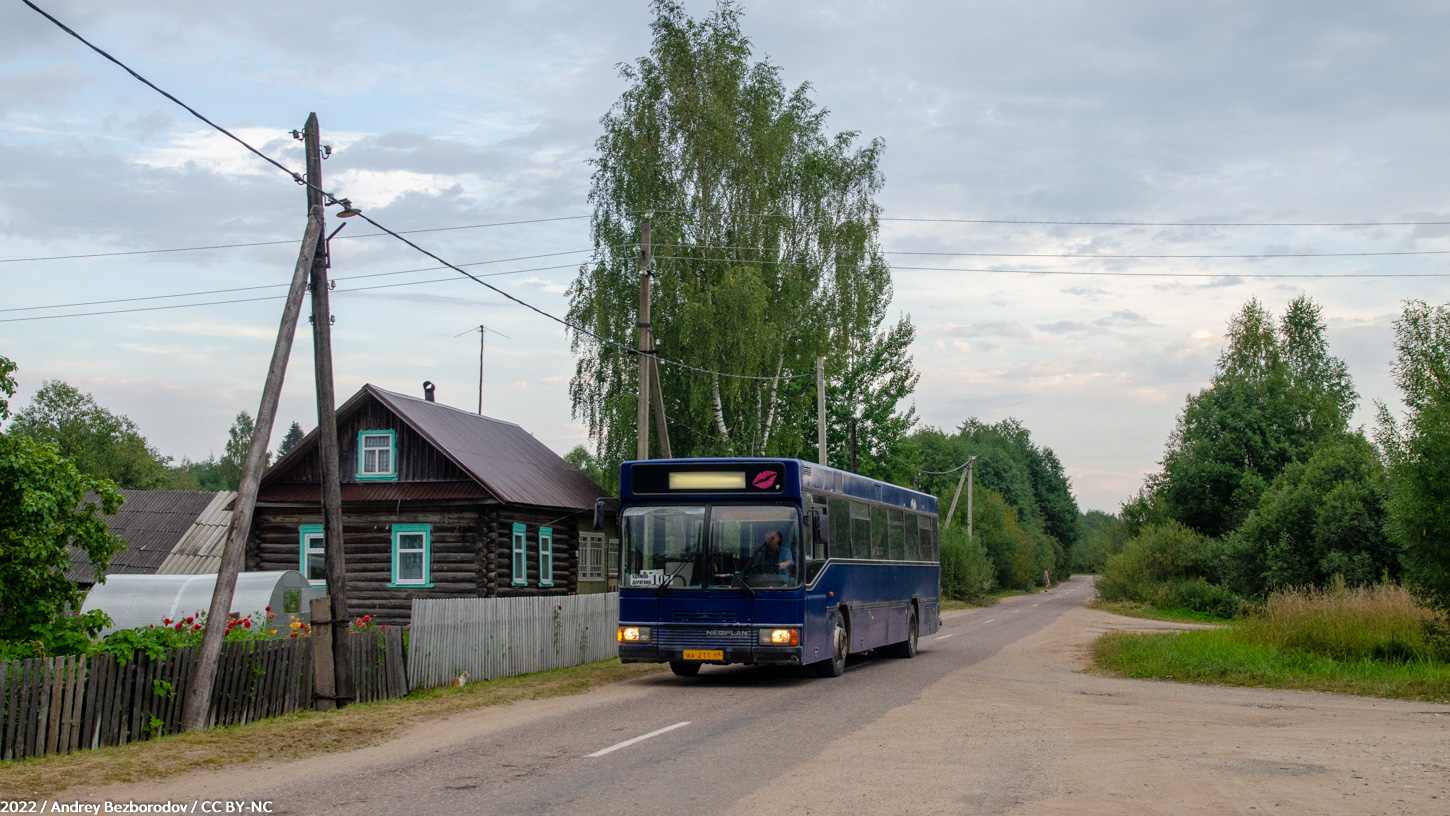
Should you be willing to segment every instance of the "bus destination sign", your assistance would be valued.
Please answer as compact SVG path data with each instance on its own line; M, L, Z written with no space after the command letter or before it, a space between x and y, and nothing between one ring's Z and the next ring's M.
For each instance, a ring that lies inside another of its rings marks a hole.
M785 471L783 463L735 463L712 465L700 465L653 463L634 465L631 470L631 484L635 494L712 493L779 494L785 489Z

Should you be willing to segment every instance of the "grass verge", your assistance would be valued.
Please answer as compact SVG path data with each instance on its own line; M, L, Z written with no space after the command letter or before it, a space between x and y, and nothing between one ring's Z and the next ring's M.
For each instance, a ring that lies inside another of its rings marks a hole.
M67 788L162 779L196 769L278 759L291 760L317 754L349 751L385 742L415 723L474 709L519 701L585 693L595 687L663 670L656 664L624 664L611 660L533 674L468 684L459 690L449 687L418 691L402 699L352 706L335 712L303 712L242 725L164 737L151 741L57 756L0 763L0 790L11 799L31 799L49 796Z
M1371 658L1337 659L1311 653L1287 650L1268 643L1249 641L1232 628L1157 634L1109 633L1098 640L1093 649L1097 667L1109 674L1140 679L1162 679L1218 685L1298 689L1421 701L1450 702L1450 665L1427 659L1388 662Z
M1186 608L1162 608L1134 601L1106 601L1098 597L1088 605L1092 608L1128 617L1175 622L1186 622L1220 624L1226 623L1231 620Z

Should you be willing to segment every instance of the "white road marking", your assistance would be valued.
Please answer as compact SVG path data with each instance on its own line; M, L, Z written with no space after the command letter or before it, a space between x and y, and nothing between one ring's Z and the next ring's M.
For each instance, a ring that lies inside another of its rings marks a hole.
M593 758L602 756L645 740L691 724L690 721L677 723L640 736L635 737L586 755L585 758Z
M948 638L953 636L958 633L951 633L943 635L934 638L938 640Z
M990 623L994 621L996 619L989 619L983 622L984 623Z

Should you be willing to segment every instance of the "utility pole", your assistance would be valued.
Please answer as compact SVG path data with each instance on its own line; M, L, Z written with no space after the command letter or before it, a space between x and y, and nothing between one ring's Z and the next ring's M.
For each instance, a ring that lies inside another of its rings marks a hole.
M478 402L477 414L481 416L482 412L484 365L485 336L487 331L486 326L482 324L479 326L480 338L479 373Z
M853 415L849 421L850 439L850 468L852 473L859 473L857 458L857 418Z
M647 216L641 224L640 285L640 303L637 327L637 348L639 360L639 374L637 408L637 460L649 460L649 412L651 395L650 380L653 344L650 311L650 278L651 244L650 240L651 220Z
M970 476L972 474L975 455L971 455L966 462L949 510L946 521L942 526L943 530L948 528L954 516L954 512L961 494L964 483L968 485L968 534L970 539L972 531L971 510L972 503L971 499Z
M827 439L825 393L824 355L816 355L816 368L818 411L818 463L824 466L828 465L827 456Z
M967 472L968 476L967 487L967 528L969 541L973 538L973 498L974 476L974 464L975 456L969 456L967 464Z
M181 730L186 731L204 728L209 710L220 652L238 575L244 566L246 545L267 450L309 274L323 226L323 208L319 205L310 209L307 225L283 313L234 507L232 524L229 530L200 648L196 672L183 703Z
M321 242L314 254L311 274L312 313L319 437L320 483L328 593L331 599L335 705L344 706L354 699L348 633L350 618L347 600L347 583L340 492L339 457L330 335L329 286L327 276L329 254L326 242ZM319 123L315 113L310 113L304 131L307 171L307 196L309 208L323 206Z

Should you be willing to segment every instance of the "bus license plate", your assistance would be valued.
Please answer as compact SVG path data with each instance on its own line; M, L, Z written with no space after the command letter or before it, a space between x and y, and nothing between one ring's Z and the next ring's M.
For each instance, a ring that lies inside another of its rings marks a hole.
M723 660L723 650L683 650L683 658L687 660Z

